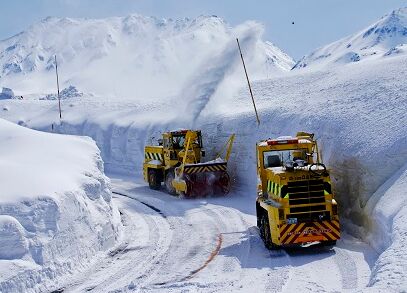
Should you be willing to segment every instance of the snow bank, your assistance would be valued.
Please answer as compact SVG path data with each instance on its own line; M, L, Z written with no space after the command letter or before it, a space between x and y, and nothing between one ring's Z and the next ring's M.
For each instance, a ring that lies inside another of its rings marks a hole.
M374 193L367 207L371 217L371 228L372 232L369 236L370 243L380 251L384 251L380 256L373 269L371 280L369 285L383 290L387 290L391 289L396 291L399 288L407 288L407 257L405 251L407 244L407 229L406 225L407 221L407 164L406 164Z
M0 292L13 292L44 291L52 284L54 288L64 276L83 267L100 251L106 250L114 244L119 234L119 217L117 209L112 205L109 182L103 173L103 163L96 145L91 139L44 133L21 127L0 119L0 177L2 181L0 189Z

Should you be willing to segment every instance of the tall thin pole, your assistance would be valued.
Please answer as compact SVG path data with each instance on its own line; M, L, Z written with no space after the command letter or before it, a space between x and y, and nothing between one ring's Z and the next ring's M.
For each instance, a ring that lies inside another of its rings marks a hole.
M240 45L238 38L236 38L236 39L238 46L241 58L245 73L249 89L253 104L255 112L258 125L260 125L260 121L257 110L254 99L251 86L248 75L245 64L242 53Z
M60 119L62 119L61 105L60 98L59 80L58 74L58 71L57 58L55 54L55 63L56 77L57 85L58 97L59 113Z

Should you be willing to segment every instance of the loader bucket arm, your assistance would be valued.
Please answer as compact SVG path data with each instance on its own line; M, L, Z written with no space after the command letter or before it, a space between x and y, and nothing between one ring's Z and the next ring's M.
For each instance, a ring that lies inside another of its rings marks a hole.
M184 172L187 156L187 155L189 148L191 140L191 136L187 136L187 142L185 150L185 154L183 158L183 163L182 161L181 169L179 175L181 178Z
M222 147L220 151L217 153L216 158L221 158L221 156L224 152L226 149L225 160L227 162L229 160L232 149L233 143L235 138L235 134L232 134L226 142Z

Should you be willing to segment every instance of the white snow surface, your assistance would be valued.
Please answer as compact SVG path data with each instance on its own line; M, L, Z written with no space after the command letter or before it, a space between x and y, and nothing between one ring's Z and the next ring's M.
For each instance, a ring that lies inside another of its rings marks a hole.
M1 119L0 124L0 139L2 143L0 147L0 177L2 181L0 189L0 292L20 292L43 291L59 282L64 276L83 267L98 253L106 250L114 245L119 236L120 221L117 208L112 204L109 179L103 174L103 164L98 148L90 138L45 133L22 127Z
M395 10L384 16L379 20L368 27L353 35L349 36L325 46L324 46L305 56L295 64L295 69L306 68L323 68L329 66L339 66L350 63L357 62L364 62L368 60L387 58L394 55L406 54L405 46L403 46L407 41L407 7Z

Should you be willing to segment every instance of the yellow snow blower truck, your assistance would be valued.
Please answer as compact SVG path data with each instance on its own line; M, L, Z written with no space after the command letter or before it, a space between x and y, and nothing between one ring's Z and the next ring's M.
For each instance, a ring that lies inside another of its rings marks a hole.
M257 220L257 225L265 245L269 249L276 249L289 246L309 246L315 244L333 246L340 237L340 232L337 203L332 192L330 177L325 165L321 162L317 144L313 134L302 132L298 132L296 137L281 137L274 139L270 139L257 143L257 166L258 182L256 206Z
M205 152L203 148L201 130L180 130L163 133L158 146L145 146L145 158L143 166L143 170L144 180L149 183L149 188L159 190L163 181L168 193L172 195L181 195L187 197L200 197L212 194L227 194L230 189L230 180L227 170L227 164L231 151L235 135L231 135L221 151L214 160L207 162L201 162L201 158L205 156ZM221 159L221 154L226 152L225 157Z

